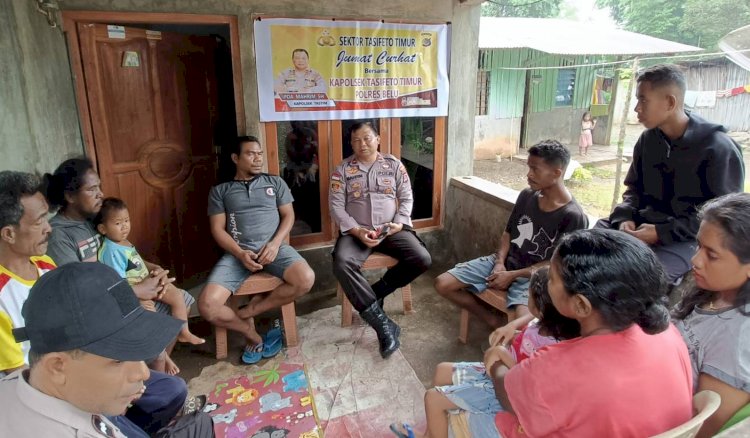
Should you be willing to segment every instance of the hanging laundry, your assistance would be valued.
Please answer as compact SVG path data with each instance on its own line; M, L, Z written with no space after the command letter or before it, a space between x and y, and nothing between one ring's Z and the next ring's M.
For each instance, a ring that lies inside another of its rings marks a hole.
M731 97L739 95L745 93L750 93L750 84L747 85L736 87L730 89L720 90L716 92L716 97Z
M715 107L716 103L716 91L702 91L698 93L698 97L694 107L701 108L711 108Z
M696 106L697 99L700 92L692 90L686 90L684 100L684 104L687 106L692 108Z

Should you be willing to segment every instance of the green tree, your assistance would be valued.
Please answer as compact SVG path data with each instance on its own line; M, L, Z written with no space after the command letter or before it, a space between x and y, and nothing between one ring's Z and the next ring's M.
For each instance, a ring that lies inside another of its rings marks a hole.
M713 0L709 2L704 0L597 0L597 6L610 8L612 18L627 30L665 39L698 46L708 49L714 49L719 39L725 34L750 22L750 4L746 2L736 2L732 0Z
M482 16L495 17L526 17L543 18L556 17L559 13L562 0L489 0L482 4Z
M750 24L750 2L744 1L735 2L727 0L714 0L710 1L700 0L686 0L684 4L684 18L681 25L682 30L693 35L696 40L695 44L708 49L715 48L720 38L735 29Z

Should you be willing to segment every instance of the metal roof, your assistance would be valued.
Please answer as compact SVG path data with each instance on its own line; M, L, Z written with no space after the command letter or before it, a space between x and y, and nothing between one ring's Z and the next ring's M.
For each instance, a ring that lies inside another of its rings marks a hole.
M504 17L482 17L480 22L479 49L506 48L529 48L552 54L569 55L638 55L701 51L701 48L613 28L568 20L558 19Z
M743 27L735 30L726 35L719 41L718 45L720 49L726 52L726 56L738 65L746 70L750 71L750 25Z

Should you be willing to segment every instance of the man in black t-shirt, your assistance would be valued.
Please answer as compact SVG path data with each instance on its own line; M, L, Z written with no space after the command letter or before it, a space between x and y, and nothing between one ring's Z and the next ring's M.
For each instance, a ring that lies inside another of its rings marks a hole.
M468 310L494 328L499 327L503 322L502 318L491 310L490 306L476 296L489 288L507 292L508 321L512 321L528 315L528 283L533 270L549 263L556 242L563 234L588 227L588 218L564 185L563 176L570 159L570 152L556 140L545 140L529 149L528 166L529 170L527 176L529 187L520 193L501 238L501 243L497 253L459 264L436 278L435 288L439 294L461 307Z

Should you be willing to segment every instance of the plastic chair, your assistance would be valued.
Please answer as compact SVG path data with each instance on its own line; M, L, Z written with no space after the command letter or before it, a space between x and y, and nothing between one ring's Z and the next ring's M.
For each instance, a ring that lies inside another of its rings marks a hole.
M687 422L665 432L651 437L652 438L692 438L696 436L706 419L712 415L718 408L721 402L721 399L718 393L708 390L703 390L693 396L693 409L695 413L694 417Z
M373 252L366 260L360 269L363 270L389 268L397 264L399 260L378 252ZM342 304L341 327L347 327L352 324L352 306L340 284L337 284L337 294L342 300ZM410 314L415 313L412 307L412 301L410 284L401 288L403 303L403 310L404 314Z
M283 280L264 272L260 272L250 276L229 299L230 307L236 310L238 306L238 296L251 295L268 292L283 284ZM287 347L292 347L298 344L295 303L293 301L281 307L284 330ZM216 359L223 359L227 357L227 332L225 328L215 326L216 352Z
M719 395L713 391L705 390L696 394L693 398L693 409L696 413L694 417L687 422L673 429L650 438L692 438L696 436L704 421L718 409L721 400ZM471 435L465 411L449 415L449 425L455 437L470 437Z
M493 307L506 313L507 313L507 296L506 292L488 288L484 292L474 295ZM470 316L470 312L465 309L461 309L459 334L458 338L460 342L466 344L468 337L469 322Z

